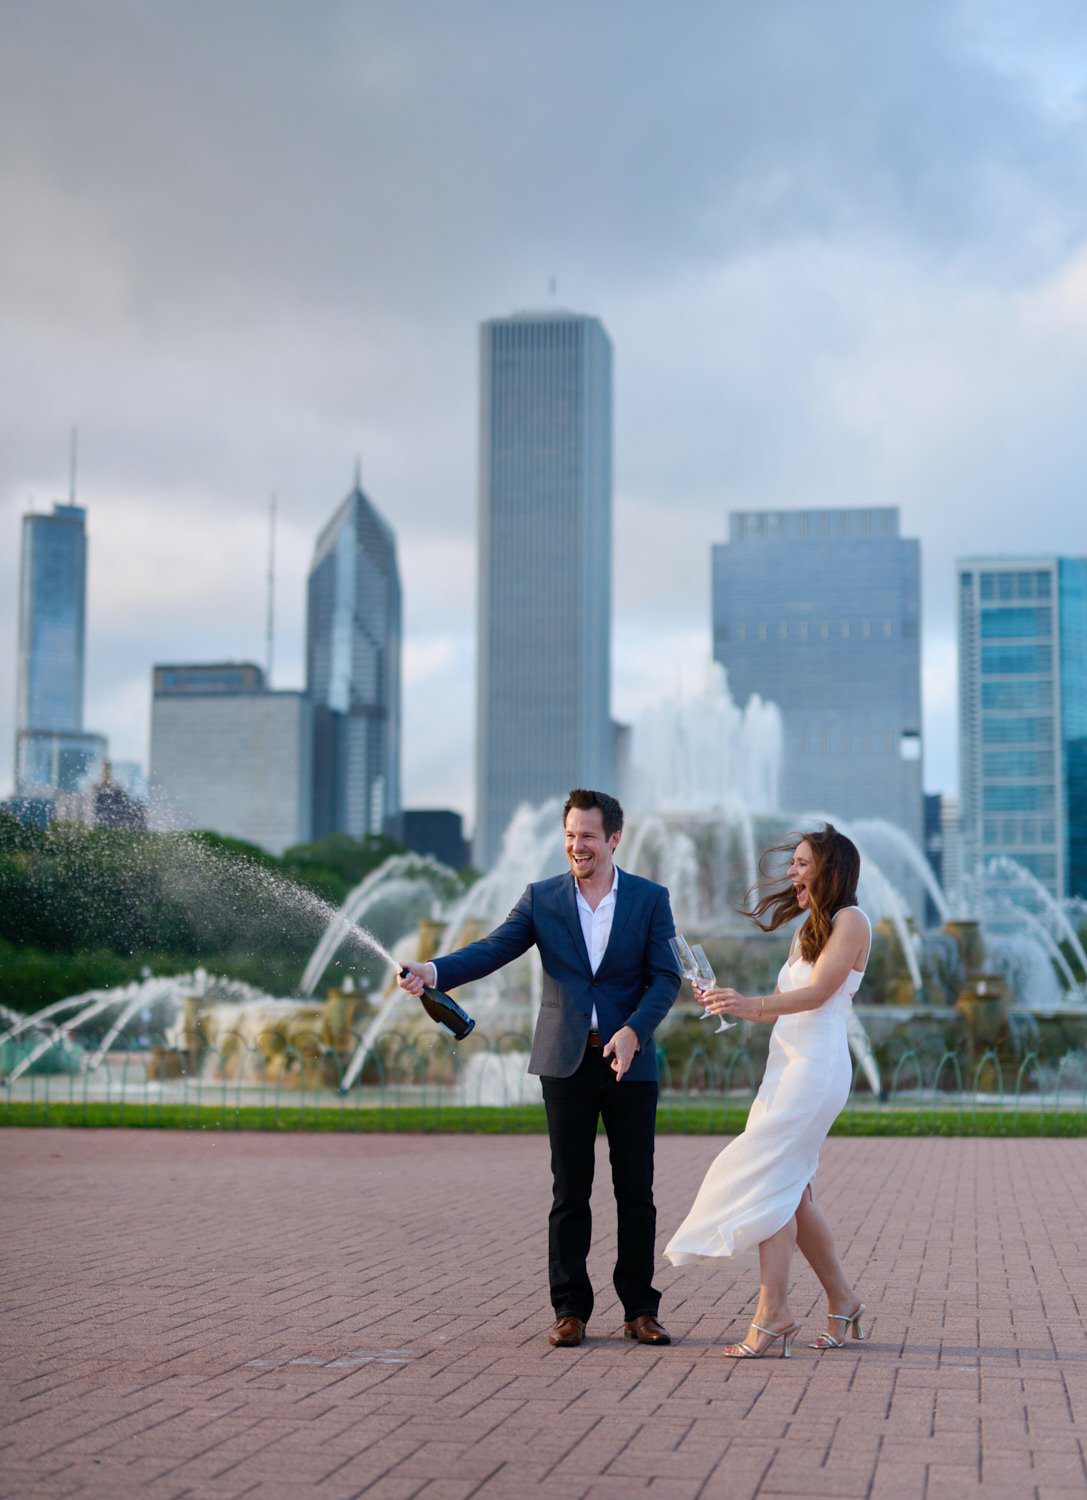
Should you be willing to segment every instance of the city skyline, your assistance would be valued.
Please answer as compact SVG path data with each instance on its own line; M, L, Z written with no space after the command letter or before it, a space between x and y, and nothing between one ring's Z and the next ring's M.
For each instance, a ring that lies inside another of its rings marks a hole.
M690 676L684 679L682 670L683 664L677 664L677 674L673 679L672 687L678 681L682 689L694 686L700 673L712 658L716 634L712 616L712 588L711 590L711 617L707 624L705 645L707 650L701 660L694 665L690 662L685 663L690 670ZM963 751L961 738L956 734L951 741L950 750L955 763L955 775L952 781L936 788L937 792L954 795L961 791L961 779L958 772L963 762ZM139 764L146 771L150 765L152 713L152 704L149 696L145 739L146 747L135 762L129 761L120 754L109 751L109 758L128 765ZM1018 561L1017 563L1046 562L1045 554L1002 554L998 552L990 556L989 561L997 564ZM66 501L56 501L50 513L30 513L22 519L28 521L34 518L48 519L58 513L73 510L85 518L86 514L86 506L72 506ZM277 680L274 684L268 677L268 685L271 690L282 692L305 692L306 686L303 667L303 681L288 684ZM797 517L813 514L810 509L799 505L791 507L780 507L775 513L784 517L792 516ZM93 740L100 745L99 760L106 754L107 736L87 733L82 736L88 741ZM338 516L356 493L366 496L359 485L358 474L358 467L356 463L356 480L346 500L337 509ZM720 547L718 541L708 544L707 553L710 559L710 571L715 573L717 568L716 556ZM209 649L205 660L210 663L218 659L225 659L226 653L215 651L213 635L209 640ZM462 810L466 806L472 806L471 797L466 797L459 802L452 798L452 804ZM925 790L933 790L933 779L926 775L924 779ZM960 697L956 697L956 715L961 723L961 706ZM737 697L738 704L742 707L746 701L746 696L741 689ZM416 806L423 806L427 800L423 795L412 800ZM662 698L658 700L643 700L644 704L651 704L656 701L662 701L667 692L666 686L662 691ZM392 538L392 544L395 555L395 530L387 527ZM948 747L943 746L944 755L937 755L942 766ZM920 641L922 651L924 646L924 632L922 629ZM13 785L0 795L6 795L15 790ZM333 523L329 522L320 530L328 531ZM230 659L237 661L243 658L238 654ZM262 622L262 628L267 629L266 617ZM960 562L956 562L955 567L957 577ZM290 658L293 652L288 648L286 655ZM407 807L407 802L402 799L400 806ZM924 758L927 759L928 747L926 743ZM255 656L261 653L253 652L249 656ZM470 773L472 781L476 779L475 775ZM922 690L922 710L923 708L924 693ZM149 672L154 664L149 662ZM277 592L281 586L277 582ZM395 818L396 813L389 815Z
M613 712L619 720L700 677L709 653L709 550L731 509L898 505L906 533L923 541L926 784L948 790L956 784L955 558L979 550L1087 554L1080 484L1087 448L1079 414L1087 401L1087 126L1082 103L1087 19L1056 5L984 8L959 4L782 16L678 6L668 16L557 6L544 33L504 7L474 3L455 18L438 15L427 47L398 6L326 7L304 20L242 7L231 18L98 7L94 22L65 4L13 7L0 64L0 134L11 169L0 178L0 324L0 600L15 597L19 515L67 493L67 429L78 420L83 438L78 500L90 510L87 716L121 758L146 762L152 661L263 658L267 502L277 492L280 564L276 687L303 684L303 585L311 541L356 452L368 490L390 498L405 580L404 802L472 808L475 598L475 325L488 317L536 304L589 308L605 321L617 349ZM14 716L14 606L0 610L0 788L10 790ZM560 117L534 107L563 78Z

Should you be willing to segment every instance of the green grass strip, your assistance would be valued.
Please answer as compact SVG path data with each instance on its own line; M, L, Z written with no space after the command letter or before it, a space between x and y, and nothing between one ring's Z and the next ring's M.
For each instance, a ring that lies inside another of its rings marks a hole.
M294 1104L256 1105L157 1103L149 1109L145 1103L0 1100L0 1126L28 1127L126 1128L284 1132L498 1134L546 1134L544 1108L539 1104L501 1106L432 1106L302 1107ZM978 1109L919 1105L915 1107L856 1110L841 1115L830 1133L841 1136L946 1137L1079 1137L1087 1135L1087 1113L1080 1110ZM747 1108L699 1103L689 1105L666 1103L658 1109L659 1134L726 1136L740 1133L746 1120Z

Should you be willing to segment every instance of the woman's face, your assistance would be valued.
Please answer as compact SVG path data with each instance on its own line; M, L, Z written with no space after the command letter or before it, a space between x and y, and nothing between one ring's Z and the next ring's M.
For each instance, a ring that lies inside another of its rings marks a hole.
M815 874L815 864L813 850L807 840L801 840L794 851L787 875L794 887L798 905L801 910L807 910L810 902L809 885Z

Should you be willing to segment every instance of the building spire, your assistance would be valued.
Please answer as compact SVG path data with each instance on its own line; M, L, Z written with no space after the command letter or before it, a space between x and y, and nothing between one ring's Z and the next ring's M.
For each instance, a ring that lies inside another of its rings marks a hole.
M76 497L76 485L78 442L78 426L73 425L71 432L70 447L69 503L74 506Z
M270 497L269 510L269 536L267 580L266 643L266 683L271 688L274 659L274 613L275 567L276 503L276 497L274 491Z
M354 490L361 493L361 459L358 455L356 458L354 476Z

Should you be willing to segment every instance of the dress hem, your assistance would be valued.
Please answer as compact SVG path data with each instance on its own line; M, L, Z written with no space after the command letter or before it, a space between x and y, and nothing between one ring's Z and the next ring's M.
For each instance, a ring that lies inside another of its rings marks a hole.
M797 1200L796 1207L774 1228L752 1244L736 1249L723 1249L712 1251L664 1250L664 1257L675 1267L691 1264L712 1264L723 1260L738 1259L747 1256L757 1256L759 1245L780 1231L794 1217L802 1202L804 1194L814 1180L814 1172L806 1181Z
M715 1253L685 1252L665 1253L665 1259L676 1268L694 1264L714 1265L729 1260L739 1260L756 1256L757 1251L757 1247L727 1252L723 1251Z

